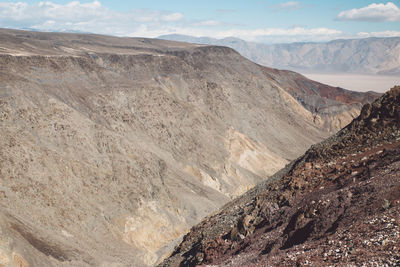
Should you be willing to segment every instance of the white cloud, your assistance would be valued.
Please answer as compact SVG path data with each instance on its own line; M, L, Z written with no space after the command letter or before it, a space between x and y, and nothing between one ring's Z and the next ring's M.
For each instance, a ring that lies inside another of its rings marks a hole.
M144 22L149 27L156 27L161 24L174 24L184 19L183 14L175 12L158 11L150 10L133 10L125 12L115 12L103 6L100 2L96 0L88 3L81 3L77 1L73 1L63 5L47 1L31 4L19 2L18 3L6 2L0 2L0 27L13 28L33 28L38 30L51 31L79 31L118 35L125 35L130 32L133 28L140 28Z
M359 32L357 35L362 38L373 37L400 37L400 31L383 31L381 32Z
M299 9L303 7L299 2L295 1L289 1L287 2L271 6L269 8L276 10L281 10L286 11L295 10Z
M197 26L219 26L223 24L219 21L213 20L204 20L206 21L202 21L195 24Z
M217 20L192 20L185 18L183 13L154 10L131 10L123 12L115 12L105 7L98 1L82 3L75 1L63 5L47 1L38 3L30 4L22 2L15 3L9 2L0 2L0 27L11 28L29 28L44 31L65 31L88 32L121 36L144 37L155 37L168 34L185 34L199 37L204 36L217 38L236 37L249 41L267 42L272 43L314 41L327 41L338 38L345 38L349 36L336 29L324 28L308 28L299 26L291 28L262 28L244 29L243 25L228 24ZM349 37L389 36L399 36L397 31L374 33L361 33ZM285 7L295 7L297 2L285 2Z
M202 37L204 36L216 38L237 37L248 41L269 42L275 43L280 42L286 42L319 41L326 41L341 37L342 32L334 29L322 28L313 28L309 29L300 27L286 29L282 28L271 28L247 30L231 28L233 29L220 30L212 28L199 28L188 26L177 26L173 27L162 27L155 29L146 28L142 27L139 31L130 32L129 36L142 36L155 37L168 34L178 34L189 35L197 37Z
M343 11L338 14L337 19L342 20L366 21L374 22L391 21L400 21L400 8L393 3L389 2L386 4L380 3L378 4L374 3L362 8L358 9L354 9Z
M182 15L184 14L178 13L174 13L170 14L164 15L161 17L163 21L177 21L182 20L184 16Z
M288 1L290 2L286 2L279 5L280 8L285 9L296 9L301 8L301 4L299 2L293 1Z
M339 30L324 28L313 28L296 27L292 28L271 28L248 30L238 30L236 29L228 30L217 33L217 38L222 38L232 36L238 37L243 39L252 41L279 42L292 42L299 41L297 42L308 41L321 41L334 39L334 38L339 36L343 33Z

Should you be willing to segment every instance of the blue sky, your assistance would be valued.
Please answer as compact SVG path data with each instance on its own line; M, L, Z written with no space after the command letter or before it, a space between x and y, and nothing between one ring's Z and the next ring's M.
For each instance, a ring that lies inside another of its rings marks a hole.
M89 32L122 36L132 36L155 37L165 34L182 34L220 38L231 36L237 37L250 41L272 43L302 41L326 41L339 38L355 38L375 36L400 36L400 1L338 0L334 1L300 0L296 1L242 0L221 0L185 1L181 0L155 1L148 0L128 1L105 0L93 1L57 1L57 0L42 2L31 0L0 2L0 27L13 28L33 29L45 31L68 31Z

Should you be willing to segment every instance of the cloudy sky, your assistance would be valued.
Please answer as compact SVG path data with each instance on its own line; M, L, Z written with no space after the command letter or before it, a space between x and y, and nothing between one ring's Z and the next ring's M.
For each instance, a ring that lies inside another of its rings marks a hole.
M280 1L258 0L203 0L199 1L177 0L145 0L119 1L115 0L67 1L48 1L23 0L19 1L0 2L0 28L33 29L43 31L52 31L87 32L124 36L155 37L166 34L183 34L195 36L206 36L220 38L232 36L251 41L270 43L302 41L325 41L340 38L354 38L376 36L400 36L400 1L382 2L362 0L338 0L334 1L316 0Z

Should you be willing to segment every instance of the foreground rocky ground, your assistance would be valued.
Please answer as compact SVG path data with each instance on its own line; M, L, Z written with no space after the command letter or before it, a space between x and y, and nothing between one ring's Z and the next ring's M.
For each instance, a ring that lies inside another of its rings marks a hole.
M258 186L243 196L228 204L218 213L207 218L189 232L170 257L160 266L275 266L279 265L290 266L310 265L315 266L341 265L400 266L400 87L395 87L375 102L364 106L360 116L349 125L334 136L308 150L304 155L289 165L268 182Z

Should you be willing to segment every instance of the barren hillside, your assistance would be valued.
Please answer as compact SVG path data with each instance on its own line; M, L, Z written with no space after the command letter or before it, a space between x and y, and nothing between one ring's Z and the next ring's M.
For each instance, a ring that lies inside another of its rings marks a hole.
M362 104L372 99L377 95L356 93L316 83L300 75L262 67L247 60L230 48L187 44L142 38L121 38L93 35L42 33L0 29L0 265L41 266L128 266L153 265L172 249L177 239L204 217L274 173L309 147L345 125L358 114Z

